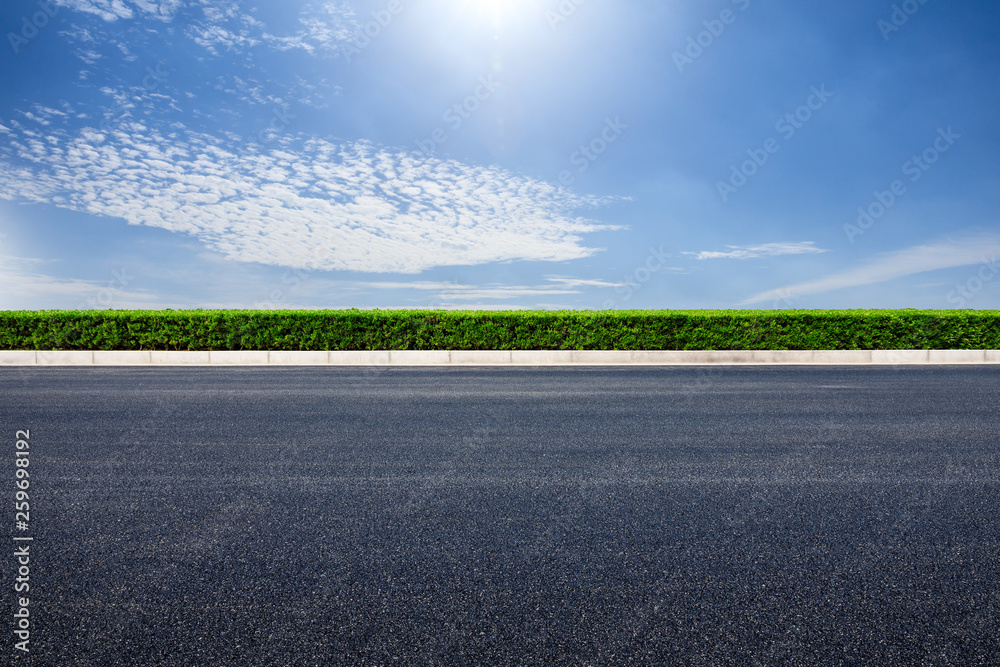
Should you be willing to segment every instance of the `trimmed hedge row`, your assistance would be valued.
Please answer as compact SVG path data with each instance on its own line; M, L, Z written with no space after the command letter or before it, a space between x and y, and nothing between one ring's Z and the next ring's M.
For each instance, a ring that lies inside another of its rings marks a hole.
M843 310L839 311L412 311L255 311L251 310L109 311L0 311L0 350L505 350L516 349L635 350L1000 349L1000 311Z

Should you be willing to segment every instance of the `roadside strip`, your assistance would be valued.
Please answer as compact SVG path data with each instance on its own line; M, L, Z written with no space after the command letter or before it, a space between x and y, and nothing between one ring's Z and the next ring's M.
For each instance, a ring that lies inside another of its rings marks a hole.
M0 351L0 366L621 366L644 365L907 365L1000 364L1000 350L905 350L839 351L362 351L356 352L328 351L208 351L200 352L178 351Z

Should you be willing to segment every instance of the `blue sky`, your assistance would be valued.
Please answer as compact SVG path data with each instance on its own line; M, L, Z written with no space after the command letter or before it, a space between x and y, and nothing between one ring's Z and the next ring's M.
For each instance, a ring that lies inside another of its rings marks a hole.
M479 0L272 1L188 0L13 0L0 6L0 309L101 308L516 308L546 309L759 308L1000 308L1000 124L1000 7L995 2L724 0Z

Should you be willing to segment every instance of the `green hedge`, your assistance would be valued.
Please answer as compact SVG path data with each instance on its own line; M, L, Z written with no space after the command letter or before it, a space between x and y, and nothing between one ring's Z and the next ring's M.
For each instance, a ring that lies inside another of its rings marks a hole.
M137 311L85 311L0 311L0 349L7 350L474 350L540 349L631 350L992 349L1000 349L1000 311L845 310L841 311L363 311L253 311L249 310Z

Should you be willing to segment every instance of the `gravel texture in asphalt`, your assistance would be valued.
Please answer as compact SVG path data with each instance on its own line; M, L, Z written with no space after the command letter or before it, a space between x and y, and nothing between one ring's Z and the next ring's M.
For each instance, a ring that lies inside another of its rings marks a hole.
M753 665L795 664L1000 665L1000 370L974 367L430 368L195 368L0 368L0 419L7 441L8 555L17 535L30 535L30 655L14 650L16 559L2 557L5 654L15 664L90 665L560 664ZM30 429L31 517L29 530L18 533L14 525L15 433Z

